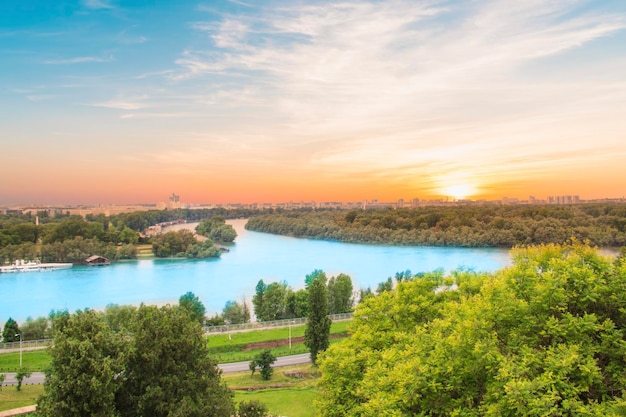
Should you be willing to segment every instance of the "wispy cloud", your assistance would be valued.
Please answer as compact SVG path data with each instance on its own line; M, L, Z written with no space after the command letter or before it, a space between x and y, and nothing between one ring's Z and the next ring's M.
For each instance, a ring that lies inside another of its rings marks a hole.
M119 117L122 119L159 119L182 118L196 117L199 116L192 113L178 112L155 112L151 113L145 112L140 112L136 113L130 113L124 114Z
M87 8L96 10L101 9L114 9L115 7L116 6L112 5L111 1L105 0L82 0L82 5Z
M315 150L310 162L333 170L357 172L376 166L383 170L411 163L429 165L441 160L453 161L446 169L473 170L486 162L477 151L468 154L469 149L497 148L496 157L504 157L516 148L542 159L538 148L548 137L566 140L576 133L558 124L576 119L573 103L591 100L599 95L612 96L605 104L626 99L624 86L610 92L603 90L601 83L593 82L582 89L560 83L558 79L542 82L543 74L533 77L520 76L520 71L524 66L582 47L626 28L624 16L617 13L598 13L584 8L584 2L568 0L553 1L531 0L523 2L486 1L453 3L432 1L343 2L264 9L260 15L227 15L217 24L194 23L193 28L208 33L211 45L205 49L186 50L176 62L181 70L171 78L181 82L207 77L235 80L256 94L257 107L283 118L280 134ZM541 113L548 111L553 119L535 123ZM325 139L317 147L309 146L316 137ZM470 154L480 162L473 164L465 162ZM339 146L327 143L329 137L335 139ZM485 152L486 158L494 157L493 152Z
M114 58L110 57L106 58L93 56L81 56L79 57L68 58L58 59L51 59L43 61L44 64L55 65L68 65L73 64L92 63L96 63L109 62Z
M55 98L56 96L55 95L47 94L32 94L26 96L27 100L34 102L38 102L50 100Z
M90 106L124 110L138 110L146 107L145 103L138 101L128 101L120 100L122 101L115 100L110 101L91 103Z

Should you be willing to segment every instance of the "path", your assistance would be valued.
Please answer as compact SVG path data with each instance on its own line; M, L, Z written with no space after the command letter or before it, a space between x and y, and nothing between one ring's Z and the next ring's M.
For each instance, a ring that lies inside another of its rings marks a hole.
M310 353L306 353L302 354L280 357L279 356L273 366L274 367L281 367L297 365L310 363ZM242 362L219 364L218 366L225 374L239 372L249 371L249 361ZM45 376L43 372L33 372L29 378L24 378L23 385L28 384L30 385L35 384L44 384ZM3 385L15 385L18 383L15 379L15 373L6 373L6 378Z

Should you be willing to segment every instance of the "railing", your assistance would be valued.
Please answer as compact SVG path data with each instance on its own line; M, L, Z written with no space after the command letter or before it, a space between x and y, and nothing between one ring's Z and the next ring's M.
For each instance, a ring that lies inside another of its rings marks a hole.
M306 324L307 320L306 318L296 318L292 319L283 319L274 321L256 322L229 325L215 326L205 326L203 327L205 334L209 334L233 332L240 332L268 328L272 328L287 327L291 325L301 325ZM354 313L343 313L341 314L334 314L329 316L333 322L337 322L351 319Z
M214 326L204 326L203 329L206 334L246 331L267 328L272 328L287 327L291 325L301 325L306 324L307 318L294 318L292 319L283 319L274 321L256 322L230 325ZM21 349L25 350L35 348L47 347L53 345L53 339L34 340L22 341ZM20 350L20 341L12 342L0 343L0 353L9 350ZM329 316L333 322L343 321L352 319L353 313L343 313L341 314L334 314Z
M39 340L25 340L21 342L22 346L21 347L24 351L28 349L33 348L47 347L52 345L54 339L41 339ZM20 348L20 341L16 341L14 342L10 342L0 343L0 352L7 350L19 350Z

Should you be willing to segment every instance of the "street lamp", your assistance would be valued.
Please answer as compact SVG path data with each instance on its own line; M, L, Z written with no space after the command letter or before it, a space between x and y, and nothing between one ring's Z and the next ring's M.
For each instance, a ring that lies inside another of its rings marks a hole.
M15 336L19 336L20 342L20 368L22 368L22 338L21 333L19 334L15 334Z
M291 333L291 321L289 321L289 350L291 351L292 346Z

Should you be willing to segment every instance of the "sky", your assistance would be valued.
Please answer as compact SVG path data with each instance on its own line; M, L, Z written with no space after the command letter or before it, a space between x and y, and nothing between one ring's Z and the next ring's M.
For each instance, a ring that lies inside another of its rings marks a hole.
M299 0L133 1L111 0L3 0L0 4L0 204L123 204L163 202L174 191L187 203L396 200L447 198L494 199L579 195L584 199L624 197L626 190L626 1L618 0L439 1L435 0L317 1Z

